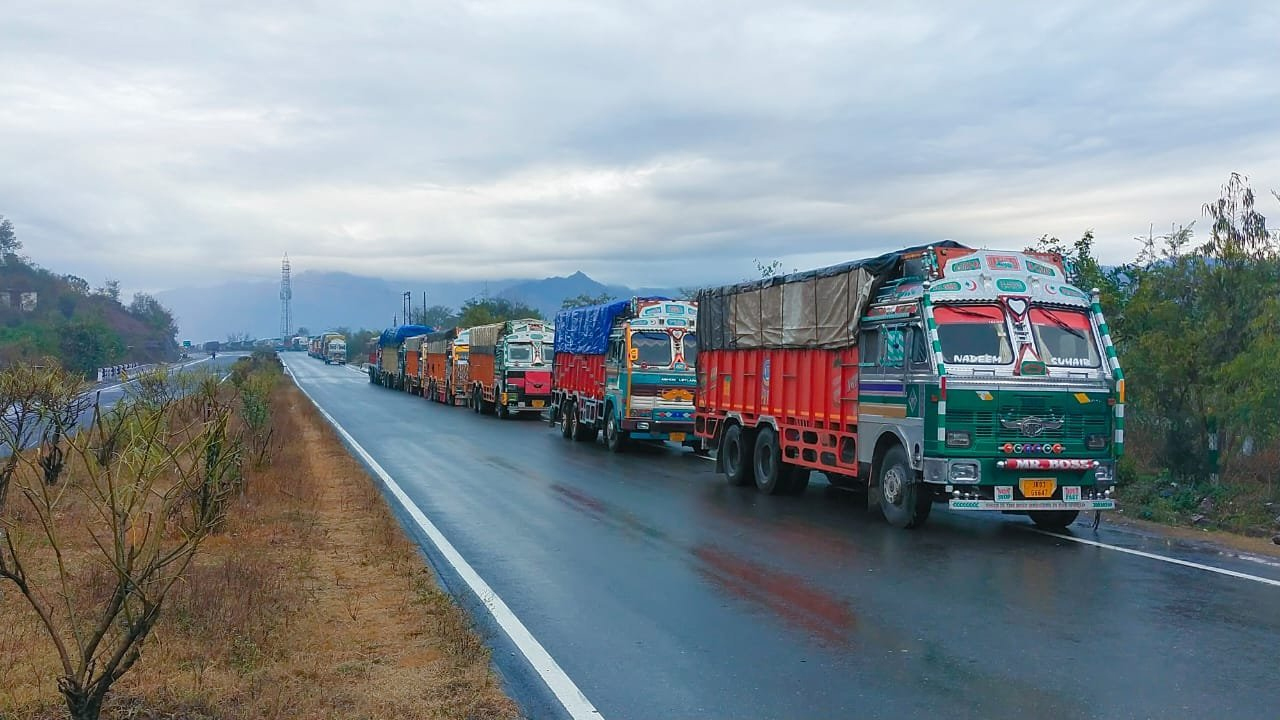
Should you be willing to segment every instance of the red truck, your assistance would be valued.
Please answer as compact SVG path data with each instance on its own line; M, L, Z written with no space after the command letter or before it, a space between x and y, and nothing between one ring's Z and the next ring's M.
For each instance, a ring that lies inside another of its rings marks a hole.
M522 319L469 328L469 377L471 385L470 405L478 414L494 410L501 419L519 413L540 413L550 405L552 384L550 362L554 337L551 325L537 319Z

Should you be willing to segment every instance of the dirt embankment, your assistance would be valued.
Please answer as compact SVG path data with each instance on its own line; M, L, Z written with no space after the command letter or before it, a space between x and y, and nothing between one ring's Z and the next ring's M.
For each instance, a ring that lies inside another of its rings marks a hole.
M126 718L510 718L519 714L491 671L489 653L464 614L437 586L414 546L407 541L375 485L297 389L285 381L274 395L276 437L284 439L270 468L252 475L223 532L207 541L182 585L168 598L162 619L146 646L142 661L115 685L103 717ZM0 599L0 719L65 717L55 685L59 666L30 608L8 587Z

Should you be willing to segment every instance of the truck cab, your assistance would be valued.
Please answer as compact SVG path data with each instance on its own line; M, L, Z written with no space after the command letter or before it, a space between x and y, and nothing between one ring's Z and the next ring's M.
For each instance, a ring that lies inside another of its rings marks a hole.
M345 365L347 362L347 346L344 338L332 338L327 341L325 352L325 364L338 364Z
M496 374L501 386L495 409L499 416L528 412L541 412L548 407L551 397L551 366L553 354L554 333L551 327L540 321L511 321L509 331L504 334L495 353Z
M1028 515L1039 525L1055 528L1069 525L1081 510L1114 510L1115 460L1123 448L1123 379L1096 299L1070 284L1066 264L1054 255L940 248L926 256L925 277L908 277L880 286L859 328L859 432L867 473L882 477L886 459L869 451L892 437L904 448L921 482L917 488L879 482L878 489L892 504L900 496L919 495L908 511L918 513L925 503L942 500L955 510L993 510Z
M453 341L449 353L447 368L447 382L453 405L466 405L468 397L470 384L469 359L470 330L461 330Z
M606 407L613 417L606 418L604 429L606 442L611 448L630 439L684 442L692 438L697 357L696 304L687 301L641 300L633 312L634 316L621 321L610 334L608 350L604 359Z

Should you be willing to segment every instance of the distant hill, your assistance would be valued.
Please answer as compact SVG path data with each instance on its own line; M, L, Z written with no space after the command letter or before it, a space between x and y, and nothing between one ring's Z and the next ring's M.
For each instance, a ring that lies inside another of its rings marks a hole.
M436 281L390 281L336 272L302 272L293 277L292 325L315 332L332 327L377 328L388 326L401 311L404 291L412 292L413 308L422 308L424 290L427 306L442 305L456 309L468 299L486 294L526 303L552 318L564 299L584 294L595 296L606 292L620 299L636 292L624 287L601 284L581 272L565 277L508 280L444 282ZM174 312L181 337L198 342L224 339L231 334L246 333L254 338L278 336L280 304L278 281L235 282L206 288L180 288L157 293L156 297ZM670 294L676 292L642 288L641 294Z
M147 363L177 359L178 353L171 314L147 295L127 308L105 290L92 291L83 279L59 275L51 271L11 259L0 267L0 363L38 360L44 357L55 357L67 368L88 374L98 367L132 361Z

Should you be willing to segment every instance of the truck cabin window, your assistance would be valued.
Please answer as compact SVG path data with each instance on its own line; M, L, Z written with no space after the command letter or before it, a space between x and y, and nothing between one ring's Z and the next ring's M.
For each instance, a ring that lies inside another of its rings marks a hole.
M1003 310L999 306L976 305L972 306L943 306L935 309L939 339L944 359L947 363L981 365L1005 365L1014 361Z
M507 357L509 362L518 363L525 363L533 361L533 346L529 343L512 343L507 346Z
M1088 317L1079 311L1033 308L1030 317L1033 329L1042 358L1048 366L1064 368L1096 368L1100 366L1100 358Z
M696 333L690 332L684 335L682 340L684 361L688 367L693 368L697 366L698 348L698 339Z
M667 367L671 365L673 358L672 338L667 333L659 331L642 331L633 333L631 337L632 348L635 353L633 365L639 367Z

